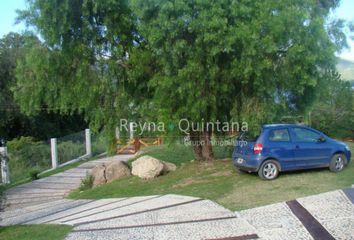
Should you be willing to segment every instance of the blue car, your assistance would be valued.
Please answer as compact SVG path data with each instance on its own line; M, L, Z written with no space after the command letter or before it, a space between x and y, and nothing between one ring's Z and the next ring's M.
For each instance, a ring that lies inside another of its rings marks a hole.
M272 124L268 125L264 125L260 134L256 139L248 138L246 133L242 133L239 137L232 156L235 167L241 171L252 172L257 172L262 179L269 180L276 179L280 172L304 169L308 169L328 167L332 172L340 172L350 162L351 154L349 147L345 143L332 139L321 132L312 128L303 125L289 124Z

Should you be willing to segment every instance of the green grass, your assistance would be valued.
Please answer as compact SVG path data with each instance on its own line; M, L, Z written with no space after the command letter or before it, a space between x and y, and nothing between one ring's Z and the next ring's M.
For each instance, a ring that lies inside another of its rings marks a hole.
M190 149L182 146L161 146L150 149L145 153L155 157L159 156L161 160L173 162L179 165L178 169L174 172L168 174L151 180L143 180L136 177L131 177L123 179L92 189L84 191L75 191L70 194L70 198L84 198L95 199L119 197L126 197L161 194L177 194L201 197L215 201L232 210L240 210L277 202L289 200L305 196L324 192L351 186L354 182L354 164L351 162L346 169L339 173L333 173L326 169L322 169L306 171L300 171L288 173L282 173L277 180L269 181L264 181L259 178L257 174L242 174L235 170L231 160L219 160L211 162L191 162L189 153ZM217 149L221 155L226 154L221 149ZM351 144L352 151L354 152L354 144Z
M64 225L54 225L44 224L42 225L18 225L6 227L0 227L0 240L34 240L32 239L41 240L60 240L64 239L67 234L72 230L72 226Z
M144 155L148 155L164 161L170 162L175 164L178 166L182 165L194 159L194 155L191 147L187 147L182 144L163 144L163 145L148 147L142 149L142 153L128 161L128 164L131 165L131 162ZM232 153L233 148L227 147L221 147L217 146L213 148L214 154L216 159L221 159L230 157Z

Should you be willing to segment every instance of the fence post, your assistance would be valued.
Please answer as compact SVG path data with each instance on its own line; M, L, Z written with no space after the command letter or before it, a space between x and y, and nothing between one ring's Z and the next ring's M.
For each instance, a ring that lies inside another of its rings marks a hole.
M7 155L7 147L3 146L5 147L0 147L0 151L1 165L1 169L2 183L5 184L9 184L10 182L9 170L8 166Z
M51 138L51 153L52 165L52 169L56 169L58 165L58 160L57 143L57 139L55 138Z
M129 126L130 139L134 139L134 129L132 121L131 123L130 121Z
M91 157L92 156L92 152L91 139L90 129L85 129L85 137L86 151L86 155Z

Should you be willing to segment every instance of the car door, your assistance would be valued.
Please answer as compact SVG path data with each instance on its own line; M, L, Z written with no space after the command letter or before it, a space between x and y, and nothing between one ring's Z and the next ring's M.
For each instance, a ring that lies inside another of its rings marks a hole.
M293 127L295 128L291 128L291 134L294 144L294 157L298 168L306 168L319 167L328 165L328 157L330 154L330 147L328 142L324 141L319 141L319 139L323 137L320 133L307 128L297 127Z
M280 162L282 171L283 170L288 170L295 169L296 167L296 162L294 158L294 148L292 143L291 140L288 128L280 128L276 129L272 129L270 130L269 131L267 142L267 148L270 154L270 156L275 158Z

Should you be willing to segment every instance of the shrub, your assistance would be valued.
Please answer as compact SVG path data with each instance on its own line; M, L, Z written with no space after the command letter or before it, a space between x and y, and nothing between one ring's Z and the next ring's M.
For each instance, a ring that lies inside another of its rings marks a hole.
M94 177L94 176L90 174L86 174L86 177L83 179L82 179L79 189L81 191L87 190L92 188L93 187Z
M41 172L39 168L35 167L35 168L30 169L29 174L29 178L30 176L31 180L35 180L39 179L39 173Z
M11 181L14 182L18 181L27 177L29 173L29 169L35 168L40 171L42 170L49 169L51 165L50 145L44 142L39 141L35 141L32 137L21 137L12 140L8 142L8 151L10 174Z
M58 144L58 159L60 164L77 158L85 154L86 152L86 148L84 143L78 142L69 141L65 141Z

